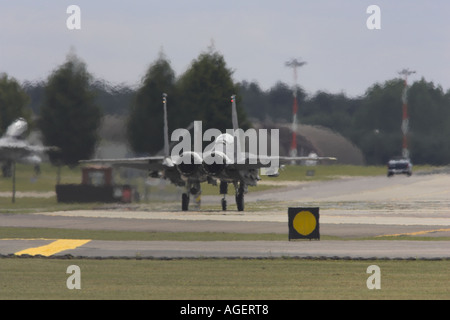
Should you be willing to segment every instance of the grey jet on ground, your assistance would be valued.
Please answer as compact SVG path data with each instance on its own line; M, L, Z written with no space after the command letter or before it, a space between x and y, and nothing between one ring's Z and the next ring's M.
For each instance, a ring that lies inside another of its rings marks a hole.
M167 95L163 93L164 121L164 155L156 156L115 159L99 159L83 160L79 163L97 163L110 164L114 166L148 170L150 177L166 179L176 186L184 187L185 191L182 195L182 211L188 211L191 195L196 199L200 199L201 191L201 183L206 182L215 185L220 181L220 192L223 196L221 203L223 211L227 209L226 196L229 182L234 185L236 193L236 203L239 211L244 211L244 195L247 191L247 186L256 186L259 179L258 169L267 168L269 176L278 176L278 170L271 165L274 160L280 164L292 163L294 161L317 160L337 160L333 157L294 157L260 156L239 150L242 144L238 141L242 137L235 134L226 133L218 135L204 152L192 151L183 150L182 153L170 155L167 113ZM235 96L232 96L232 114L233 132L239 131L235 100ZM233 158L229 157L225 150L233 150Z

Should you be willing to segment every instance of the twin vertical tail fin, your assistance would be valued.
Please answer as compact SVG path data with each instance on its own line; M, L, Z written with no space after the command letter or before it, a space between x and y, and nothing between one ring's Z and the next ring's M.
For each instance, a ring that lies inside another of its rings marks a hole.
M235 130L239 129L237 113L236 104L236 96L234 95L231 96L232 110L232 120L233 130Z
M169 135L168 128L167 109L167 94L165 93L163 93L163 97L164 117L164 155L165 157L169 157Z
M242 140L241 142L242 137L241 130L238 130L239 128L237 112L236 105L236 96L232 94L231 98L232 108L232 121L233 129L234 133L237 138L237 151L239 154L241 150ZM169 157L169 135L168 128L167 105L167 94L163 93L163 97L164 119L164 156Z
M235 141L235 157L237 161L239 159L238 158L242 156L242 151L246 151L241 149L243 145L244 147L244 142L243 140L244 138L242 130L239 128L237 111L236 104L236 96L232 94L231 98L232 108L232 122Z

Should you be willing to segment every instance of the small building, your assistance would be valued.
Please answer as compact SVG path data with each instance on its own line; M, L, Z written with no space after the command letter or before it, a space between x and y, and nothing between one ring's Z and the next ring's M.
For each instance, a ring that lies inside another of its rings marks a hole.
M64 184L56 185L57 202L81 203L79 202L103 202L107 203L118 202L130 203L132 199L132 188L128 185L115 185L113 181L113 171L112 167L106 166L91 165L82 167L82 184Z

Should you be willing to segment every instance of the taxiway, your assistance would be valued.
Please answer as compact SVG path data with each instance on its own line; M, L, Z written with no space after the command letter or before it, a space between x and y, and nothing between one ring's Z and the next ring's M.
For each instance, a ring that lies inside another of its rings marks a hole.
M450 236L450 176L445 174L433 174L388 178L384 177L344 178L326 182L301 183L263 192L253 192L246 195L246 202L252 210L243 212L231 211L223 212L219 210L219 196L207 196L202 199L203 203L210 206L217 202L218 210L204 210L184 212L177 210L177 205L168 204L167 210L152 211L151 207L140 206L132 209L118 205L115 209L67 211L17 215L1 215L0 227L25 227L102 230L121 230L155 232L213 232L236 233L271 233L286 234L286 241L125 241L90 241L73 248L56 252L54 256L101 257L181 258L186 257L246 257L250 258L287 256L298 257L366 258L406 258L445 259L450 258L450 241L411 241L351 240L357 238L391 235L395 236L410 235L436 237ZM287 207L320 207L320 235L342 237L348 240L288 241ZM29 247L45 247L57 239L23 240L0 240L0 255L9 255L21 252Z

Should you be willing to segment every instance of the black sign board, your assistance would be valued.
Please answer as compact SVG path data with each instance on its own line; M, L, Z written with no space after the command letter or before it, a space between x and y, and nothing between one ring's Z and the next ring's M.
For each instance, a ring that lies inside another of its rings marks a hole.
M289 236L289 240L294 239L315 239L320 240L319 221L319 208L304 208L298 207L296 208L288 208L288 218Z

